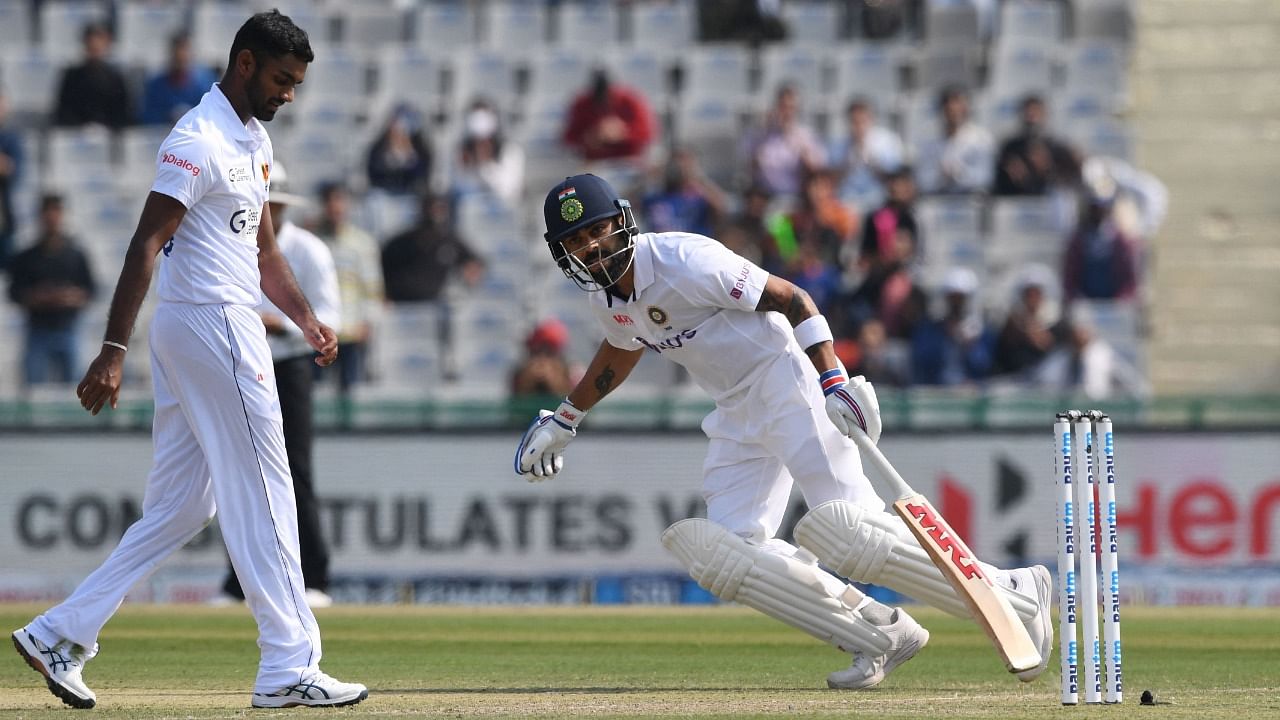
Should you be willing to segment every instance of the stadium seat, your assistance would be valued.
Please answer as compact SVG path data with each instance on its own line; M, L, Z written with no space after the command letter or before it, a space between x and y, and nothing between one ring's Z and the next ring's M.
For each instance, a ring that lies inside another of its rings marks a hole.
M656 110L666 106L672 93L670 80L671 72L671 64L667 57L651 48L623 45L607 49L604 61L612 75L636 90L644 94Z
M912 53L912 65L914 69L915 87L918 91L929 91L936 92L947 86L958 85L972 90L979 86L977 55L979 48L975 45L924 45Z
M949 268L956 266L969 267L981 272L983 257L983 210L980 200L968 197L926 197L917 201L916 212L920 232L921 278L928 286L937 286Z
M833 96L842 106L855 97L864 97L876 104L880 114L886 115L894 109L890 104L900 91L900 50L877 43L857 43L838 47L833 54Z
M436 2L415 3L411 22L412 28L412 41L417 48L427 53L434 54L470 46L477 36L476 19L472 13L472 3L465 0L440 0Z
M934 47L954 47L973 48L979 45L980 39L978 11L972 0L928 0L925 4L924 30L926 45Z
M772 101L777 89L785 82L795 86L806 104L816 104L828 97L827 77L829 65L828 54L824 51L790 43L763 48L760 54L761 76L759 90L756 94L762 107Z
M1126 123L1119 119L1105 117L1092 120L1074 123L1064 128L1064 132L1081 150L1087 156L1097 155L1113 157L1128 161L1133 159L1133 133Z
M1064 92L1071 94L1089 93L1097 95L1106 94L1123 97L1128 87L1126 54L1123 46L1111 40L1083 39L1066 44L1062 51L1063 78Z
M169 130L162 127L136 126L122 130L119 137L120 159L118 185L124 191L145 194L151 186L155 178L157 167L157 158L159 149Z
M839 41L842 20L838 3L809 0L801 1L793 0L782 5L781 16L787 30L787 39L789 44L820 48L826 48Z
M1052 92L1056 58L1055 47L1041 42L1016 42L1001 38L994 46L990 59L990 76L987 88L998 95L1007 97L1034 93L1047 98Z
M169 53L170 39L175 33L188 27L186 7L177 3L160 4L138 0L131 0L118 6L117 12L117 27L116 48L117 56L126 64L145 68L149 73L165 67Z
M116 173L113 163L113 140L110 132L102 126L87 126L75 128L51 128L47 135L46 181L53 185L66 191L112 188Z
M738 104L726 99L703 95L696 95L681 102L676 115L675 126L677 141L681 144L692 145L698 148L704 171L712 178L722 184L730 183L738 167L740 135L744 127Z
M445 97L444 90L445 63L440 55L426 52L416 46L393 45L382 48L375 61L376 78L374 95L377 99L374 105L385 111L400 102L407 102L424 110L433 111L441 107ZM379 117L383 113L374 113Z
M24 50L33 43L31 16L30 12L31 4L28 0L0 0L0 46L9 52Z
M41 38L41 45L46 56L59 65L79 61L83 55L82 35L84 27L91 22L104 22L109 18L105 3L96 1L83 2L45 2L40 4L39 14ZM122 49L118 41L112 50L118 55Z
M410 398L429 397L442 379L442 343L440 334L441 306L435 303L394 303L388 305L376 327L370 355L371 372L377 385L386 389L389 397Z
M613 3L603 2L578 2L560 2L555 25L555 42L557 46L582 50L596 50L613 45L620 37L619 19L617 7Z
M328 51L318 54L308 67L304 84L299 87L296 93L296 101L300 108L310 108L313 102L327 102L359 103L370 97L370 63L363 54L353 52L348 48L331 47Z
M1133 0L1072 0L1074 36L1078 39L1092 38L1109 40L1127 44L1132 40L1135 21L1134 13L1135 9Z
M226 68L230 47L237 31L251 12L248 6L239 2L203 2L194 4L193 15L193 49L196 60L217 68Z
M409 26L404 12L398 6L373 3L348 3L336 6L332 17L338 21L338 35L342 45L350 51L365 55L373 54L380 49L405 43L407 39Z
M689 0L674 0L670 2L652 2L630 3L630 40L632 45L660 51L684 52L694 43L696 35L695 5Z
M973 119L989 131L999 144L1021 128L1021 107L1025 97L1025 93L999 94L992 88L973 97ZM1046 102L1054 102L1051 98ZM1051 121L1050 126L1055 127Z
M1055 269L1061 267L1061 256L1066 244L1066 229L1063 225L1061 210L1052 197L1020 198L999 197L991 201L990 233L984 252L984 261L988 269L995 270L1014 268L1027 263L1041 263Z
M600 61L599 56L575 47L544 46L537 49L530 58L528 63L529 83L525 96L528 102L559 104L567 107L576 95L588 87L592 71Z
M503 112L510 112L517 108L517 95L516 88L517 68L511 57L504 51L479 48L454 53L451 57L451 70L450 97L454 107L461 108L473 97L482 96L489 98Z
M750 80L751 57L748 48L737 44L700 44L686 51L681 59L683 70L683 84L680 92L681 102L711 99L728 101L740 105L746 101L751 93Z
M0 56L0 78L4 82L3 89L9 104L11 121L18 127L43 127L52 113L55 103L62 71L60 66L45 54L40 45L32 45L25 48L5 48Z
M493 50L502 52L512 57L524 57L548 41L550 24L546 4L539 2L524 2L520 0L494 0L487 4L487 9L481 16L480 30L483 45Z
M1000 6L998 30L1000 41L1040 43L1050 47L1062 41L1064 33L1064 5L1056 0L1003 0Z

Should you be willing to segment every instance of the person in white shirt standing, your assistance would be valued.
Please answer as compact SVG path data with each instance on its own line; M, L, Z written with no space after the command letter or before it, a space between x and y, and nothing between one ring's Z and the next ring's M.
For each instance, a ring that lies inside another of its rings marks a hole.
M268 299L257 309L263 320L272 357L283 423L283 433L297 506L301 566L305 584L307 604L313 608L331 606L333 601L327 592L329 581L329 552L322 533L312 471L314 352L300 329ZM304 207L309 203L306 197L290 192L284 165L278 159L272 168L269 198L270 215L279 249L284 256L304 296L310 300L316 316L325 325L336 328L340 320L340 303L337 273L333 257L327 245L314 234L285 218L287 209ZM219 601L242 601L244 592L234 571L229 570Z
M515 471L535 481L555 475L563 468L563 453L589 409L623 382L647 350L679 363L717 405L701 425L710 442L701 484L708 517L680 520L663 532L662 541L698 583L722 600L740 602L852 654L852 665L828 675L828 686L845 689L871 688L925 646L930 634L901 609L884 606L818 566L819 561L853 581L880 584L968 618L966 607L901 522L886 510L864 473L853 435L859 432L878 442L881 426L875 391L861 376L849 379L836 357L828 324L804 290L740 257L709 237L681 232L640 234L630 205L601 178L588 174L567 178L552 189L544 202L545 238L557 266L584 291L606 335L581 381L554 412L542 410L521 439L514 459ZM991 569L1038 642L1046 664L1051 645L1050 576L1043 566L1009 571ZM777 536L795 482L811 510L795 528L798 547ZM1044 664L1025 672L1027 681L1043 672Z
M254 707L354 705L368 696L364 685L340 682L320 671L321 641L317 621L305 602L294 495L283 437L272 361L258 307L264 295L297 325L322 366L333 362L338 344L333 330L316 318L277 244L267 204L273 161L272 145L263 124L292 99L313 57L307 34L278 11L255 14L236 32L224 77L173 128L157 155L157 175L127 252L111 306L103 347L76 390L82 406L93 414L118 403L124 354L159 254L158 305L149 331L155 400L154 459L144 498L142 517L127 530L114 552L63 602L11 634L17 650L64 703L79 708L93 707L97 698L82 679L83 665L96 654L99 633L134 585L205 527L219 508L223 538L259 631L260 661L251 702Z

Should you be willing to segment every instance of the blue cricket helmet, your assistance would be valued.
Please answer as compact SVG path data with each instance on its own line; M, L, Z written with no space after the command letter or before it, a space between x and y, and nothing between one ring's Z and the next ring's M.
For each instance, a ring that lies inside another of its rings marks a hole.
M568 177L550 190L544 202L544 219L547 229L544 236L554 260L564 273L584 290L592 291L604 289L615 284L622 274L615 269L612 273L603 262L594 276L589 268L568 253L563 246L563 241L580 230L602 220L619 215L623 217L619 231L626 234L625 242L615 254L627 253L626 266L630 265L630 255L638 229L630 203L619 195L607 181L595 175L587 173Z

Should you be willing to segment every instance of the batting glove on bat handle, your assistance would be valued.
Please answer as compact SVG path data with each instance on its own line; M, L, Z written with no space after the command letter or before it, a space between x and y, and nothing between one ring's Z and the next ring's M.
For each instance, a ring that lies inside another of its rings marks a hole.
M514 467L517 474L528 475L529 482L537 482L557 474L563 468L563 452L568 443L576 436L577 427L586 413L565 400L555 412L541 410L522 438L514 460Z
M856 429L867 435L873 443L878 443L882 430L882 426L878 402L873 385L862 376L856 376L851 380L847 380L841 368L834 368L821 374L820 380L826 400L825 407L828 416L839 431L850 438Z

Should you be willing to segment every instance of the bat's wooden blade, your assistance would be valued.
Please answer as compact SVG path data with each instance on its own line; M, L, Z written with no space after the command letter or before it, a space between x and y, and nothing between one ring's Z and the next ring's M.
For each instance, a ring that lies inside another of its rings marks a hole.
M990 638L1011 673L1021 672L1039 666L1041 658L1025 627L1002 593L994 585L963 541L951 528L923 495L914 494L893 502L894 511L902 518L933 561L970 609L974 618Z

